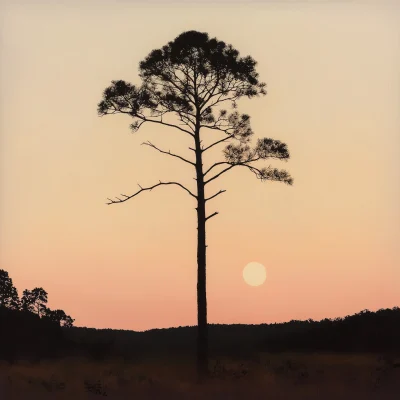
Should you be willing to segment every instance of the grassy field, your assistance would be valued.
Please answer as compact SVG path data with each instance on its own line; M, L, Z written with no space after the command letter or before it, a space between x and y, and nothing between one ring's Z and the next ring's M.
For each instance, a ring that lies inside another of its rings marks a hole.
M336 399L379 399L398 400L400 396L400 375L399 360L392 357L364 354L358 355L280 353L278 354L259 354L247 360L235 360L224 358L210 360L210 368L212 375L208 381L200 385L196 381L194 365L187 360L181 359L160 359L137 363L114 360L95 362L84 359L72 358L55 361L43 361L37 364L21 362L10 365L4 362L0 366L0 400L35 400L56 399L75 400L107 398L112 399L225 399L229 400L240 399L252 400L261 399Z

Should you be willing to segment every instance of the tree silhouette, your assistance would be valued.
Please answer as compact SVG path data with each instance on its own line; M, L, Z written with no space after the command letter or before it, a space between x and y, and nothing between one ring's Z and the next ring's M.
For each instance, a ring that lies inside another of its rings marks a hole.
M46 307L44 313L45 316L53 322L54 322L61 326L68 327L72 327L73 325L74 319L73 319L69 316L62 310L58 309L56 310L52 310Z
M256 61L250 56L240 57L239 52L230 45L197 31L186 31L160 49L153 50L140 64L139 69L142 83L139 87L121 80L115 81L104 90L102 101L98 105L99 116L110 114L126 114L133 118L133 122L130 126L134 133L145 123L157 124L176 129L193 138L193 147L188 148L194 153L194 160L162 149L150 142L142 143L157 151L180 160L194 169L198 193L194 193L180 182L159 182L147 187L140 186L138 191L129 195L122 194L114 200L108 199L108 204L122 203L142 193L163 185L175 185L186 191L197 203L197 290L198 326L197 349L197 365L200 378L208 373L207 305L206 296L206 222L219 213L216 211L206 216L206 203L226 191L222 190L210 195L206 195L205 186L235 167L245 167L262 181L280 181L290 185L293 181L288 172L270 166L261 168L255 167L254 162L261 160L273 159L286 160L290 158L286 144L270 138L258 139L254 147L248 146L253 133L250 124L250 116L237 111L237 100L243 97L252 98L261 94L266 95L265 84L261 82L255 69ZM224 158L203 169L203 156L210 148L231 141L223 150ZM201 131L209 130L224 136L207 145L203 144ZM232 112L221 107L225 104L231 104ZM172 114L176 118L173 122L169 118Z
M14 285L12 280L9 276L8 272L0 268L0 307L5 307L17 310L20 308L20 301L18 296L18 292Z
M46 305L48 301L48 293L42 288L35 288L32 290L24 290L23 295L21 300L22 306L23 311L29 311L35 313L40 317L44 316L47 308Z

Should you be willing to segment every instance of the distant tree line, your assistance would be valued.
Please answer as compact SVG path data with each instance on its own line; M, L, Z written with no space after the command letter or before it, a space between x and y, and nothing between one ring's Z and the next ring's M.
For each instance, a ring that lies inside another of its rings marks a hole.
M367 310L341 318L319 320L294 320L284 323L251 325L239 324L231 325L209 324L209 336L210 355L214 357L227 356L235 358L251 357L261 352L332 352L355 353L400 354L400 308L382 309L375 312ZM104 359L108 357L122 357L129 360L147 359L149 357L170 357L189 356L195 358L196 326L188 326L164 329L154 329L143 332L109 329L99 329L83 327L74 327L65 331L66 338L88 350L89 355L96 359Z
M48 293L41 287L37 287L31 290L24 290L21 298L19 298L17 289L14 285L12 280L7 271L0 269L0 308L7 308L16 311L30 312L36 314L41 318L47 319L61 326L68 327L72 327L74 320L61 309L52 310L47 306L48 300Z

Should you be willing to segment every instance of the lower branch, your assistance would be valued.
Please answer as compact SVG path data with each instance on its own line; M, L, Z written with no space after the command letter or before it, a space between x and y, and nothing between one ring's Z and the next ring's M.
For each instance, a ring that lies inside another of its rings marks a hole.
M216 197L220 194L226 192L226 190L221 190L215 194L214 195L210 197L205 199L205 202L207 202L207 201L212 199Z
M216 215L220 213L218 212L214 212L214 213L207 217L205 220L206 221Z
M129 196L122 194L120 195L124 197L125 198L121 199L117 197L117 200L113 200L108 198L109 202L105 204L108 204L106 205L121 203L126 201L140 194L141 192L151 190L159 186L166 185L176 185L180 187L190 194L190 195L196 199L197 199L197 196L192 193L191 191L181 184L177 182L163 182L159 181L159 183L154 185L150 187L144 188L139 185L140 189L140 190L135 193L134 194Z

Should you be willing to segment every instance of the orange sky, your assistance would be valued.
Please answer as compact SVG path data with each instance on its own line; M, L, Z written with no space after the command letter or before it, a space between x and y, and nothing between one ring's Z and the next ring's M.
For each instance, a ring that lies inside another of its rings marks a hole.
M398 247L400 228L400 44L399 3L393 2L307 2L296 4L260 3L189 5L171 5L102 1L78 6L74 1L59 5L9 2L1 8L1 123L0 267L8 271L19 291L41 285L49 294L49 307L63 309L75 319L77 326L139 330L196 324L196 217L194 199L177 187L161 187L120 205L105 206L106 198L136 192L138 183L145 187L161 180L178 180L194 190L193 170L188 165L139 144L148 140L159 146L189 157L190 137L172 129L145 125L135 134L130 134L128 116L97 117L97 104L105 87L115 78L138 84L138 63L154 48L159 48L187 29L205 31L257 59L261 80L267 82L268 96L239 102L239 111L251 114L255 138L267 136L287 142L292 157L288 163L271 163L289 170L295 179L293 188L276 182L261 183L248 171L237 168L210 184L210 195L221 188L228 191L211 202L208 211L221 213L208 223L208 314L210 323L262 323L349 315L367 308L371 310L400 305L400 257ZM245 265L253 260L266 265L268 276L265 284L256 288L245 284L241 275ZM210 142L217 136L207 130L203 141ZM220 146L205 163L221 157Z

